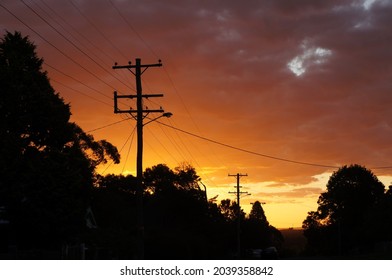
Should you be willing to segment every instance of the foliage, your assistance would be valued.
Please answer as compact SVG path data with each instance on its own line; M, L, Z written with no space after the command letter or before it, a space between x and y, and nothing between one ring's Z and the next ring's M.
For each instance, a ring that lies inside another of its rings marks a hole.
M220 202L219 208L226 221L231 222L233 222L237 220L238 216L238 204L234 201L229 200L231 199L225 199ZM243 220L245 219L245 214L243 210L241 208L240 211L240 219Z
M256 221L263 224L267 225L269 224L265 215L262 205L259 201L255 201L257 202L254 202L250 213L249 216L249 220Z
M70 107L51 86L46 72L42 70L43 59L37 57L35 45L27 37L23 37L19 32L11 33L7 31L0 43L0 168L1 172L0 187L0 206L5 207L14 233L16 243L21 247L29 247L58 246L63 242L75 239L85 228L84 216L89 202L89 193L93 185L95 167L109 159L119 162L119 154L116 148L105 140L95 141L92 136L87 134L75 123L70 122Z
M220 201L219 205L206 199L205 191L200 189L199 184L200 179L193 167L188 164L183 164L176 168L172 169L162 163L144 170L144 199L145 257L157 259L225 259L232 258L236 251L236 230L237 204L229 199ZM99 179L94 193L93 208L101 232L111 232L110 238L118 239L117 244L103 239L95 241L105 246L113 246L111 251L117 251L117 258L133 258L134 250L128 241L124 240L120 241L124 233L129 234L129 240L136 240L136 210L135 205L136 195L135 191L136 185L135 178L131 176L108 175ZM256 244L264 247L275 246L278 234L265 222L259 224L260 220L248 219L241 208L241 214L244 244L244 248L255 248ZM126 255L121 252L121 247L131 246ZM252 240L253 244L245 241ZM118 237L114 237L117 231Z
M250 249L264 249L270 247L274 247L280 249L284 241L283 237L279 230L274 227L270 225L265 215L262 205L259 201L254 202L250 213L248 219L245 220L243 224L244 246Z
M379 216L375 214L385 200L384 190L384 186L372 172L361 165L342 166L338 171L333 173L328 182L327 187L327 191L321 194L318 200L318 207L317 211L309 212L307 217L303 223L304 233L308 240L309 249L314 253L331 255L346 254L351 254L356 251L361 250L365 250L373 245L378 237L370 228L374 227L371 222L377 220Z

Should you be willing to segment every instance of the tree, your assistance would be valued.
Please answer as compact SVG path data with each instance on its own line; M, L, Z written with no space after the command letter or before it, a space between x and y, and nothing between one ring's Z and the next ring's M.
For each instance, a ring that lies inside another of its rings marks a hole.
M19 32L11 33L7 31L0 43L0 173L0 206L6 208L18 245L28 247L58 246L62 242L74 239L85 227L84 217L95 175L95 167L109 159L119 162L119 154L116 148L105 140L95 141L92 136L87 134L75 123L70 122L70 107L51 86L46 72L42 70L43 59L37 56L35 45L27 37L23 37Z
M146 187L145 202L145 207L146 247L146 255L152 254L153 249L159 258L175 257L180 258L191 255L196 255L201 246L197 246L205 238L204 236L207 230L205 225L208 221L208 217L207 213L208 209L204 191L201 191L198 185L199 178L196 173L195 169L189 165L183 165L172 170L164 164L160 164L147 169L144 173L144 182Z
M244 246L249 249L264 249L270 247L275 247L276 249L280 249L282 245L283 241L283 237L279 230L269 224L262 205L259 201L253 202L253 205L249 217L245 219L243 227L244 227L243 232ZM273 255L269 255L268 254L260 257L269 258L273 258L277 256Z
M194 168L188 164L172 169L162 163L144 170L144 184L145 188L144 199L145 257L155 259L215 259L228 258L228 247L232 242L228 236L228 224L216 204L205 200L205 192L198 187L199 177ZM120 258L131 258L134 245L136 231L135 178L131 176L109 175L103 177L99 175L94 192L94 199L93 208L100 233L94 240L95 244L108 249L116 254Z
M162 163L144 170L144 182L145 186L144 199L145 255L147 259L223 259L232 258L236 248L236 232L237 203L228 199L222 200L218 206L213 199L206 201L204 192L197 186L200 179L192 165L185 165L172 169ZM93 207L100 234L95 236L94 243L116 253L117 258L128 258L132 257L136 233L135 178L131 176L113 175L106 175L105 177L99 176L94 191ZM269 225L259 202L255 204L251 220L245 218L245 214L241 209L241 214L245 239L244 244L248 244L248 248L264 248L281 243L281 236L279 231Z
M392 237L392 186L389 187L382 199L365 217L365 222L367 226L364 230L363 235L368 239L372 239L376 242L381 246L385 245L390 248L390 246L385 244L390 244Z
M373 219L368 217L378 207L383 199L385 187L371 171L360 165L342 166L338 171L334 172L327 183L327 191L321 194L318 200L318 207L317 211L309 212L307 218L303 223L304 233L308 240L308 244L313 251L324 254L330 254L349 253L354 251L352 250L362 249L374 242L375 235L371 234L363 234L370 225L369 222Z
M131 175L124 176L120 175L109 174L105 176L99 175L95 183L95 187L92 192L92 198L91 207L95 217L98 228L91 233L86 243L87 247L92 248L100 248L101 255L100 258L132 259L136 254L136 224L137 214L136 202L137 200L136 195L137 179Z
M154 194L158 194L172 191L176 188L175 186L176 176L174 172L166 165L162 164L157 165L150 168L146 168L145 172L143 174L145 187L148 192Z
M264 210L262 207L262 205L259 201L255 201L257 202L254 202L250 213L249 216L249 220L251 220L259 222L267 225L269 224L265 215Z
M236 202L229 199L225 199L220 201L219 207L222 214L228 222L233 222L237 220L238 214L238 207ZM241 210L240 208L240 219L243 220L245 219L245 213L242 208Z
M200 190L200 188L198 182L200 181L200 177L198 176L194 167L187 163L182 163L181 165L175 168L175 172L177 177L176 184L177 188L180 188L186 190Z

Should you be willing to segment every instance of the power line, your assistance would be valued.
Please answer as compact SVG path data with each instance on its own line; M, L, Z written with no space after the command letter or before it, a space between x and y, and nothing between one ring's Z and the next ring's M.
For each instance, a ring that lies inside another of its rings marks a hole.
M310 163L306 162L292 160L278 157L260 153L252 151L237 147L227 144L211 139L192 133L176 127L157 121L160 124L181 132L192 136L206 141L232 149L251 154L259 156L276 160L283 161L296 164L306 165L319 167L330 168L336 168L337 166L330 165L326 165L314 163Z
M185 149L194 161L197 166L200 170L201 174L212 184L214 185L213 181L211 180L207 174L202 171L203 169L196 159L192 154L190 150L194 150L193 149L189 149L181 137L179 133L178 134L176 130L176 135L184 147ZM190 141L187 142L190 143L191 143L196 150L205 158L207 158L201 150L195 145ZM171 125L174 126L172 120L170 119L168 120Z
M98 90L93 88L85 83L74 77L66 73L51 65L46 62L44 62L45 65L54 70L69 78L70 78L75 81L94 91L107 98L112 99L112 98L107 95L108 94L102 92ZM111 104L110 106L112 106Z
M156 58L159 59L158 55L156 53L151 47L143 38L140 34L132 25L126 18L114 3L110 0L108 0L108 1L116 11L123 20L128 26L136 35L143 43Z
M109 44L113 48L122 56L127 60L128 58L117 48L115 44L104 35L100 30L81 10L77 5L77 4L72 1L72 0L68 0L71 4L88 23L95 29L97 33L101 35Z
M178 156L182 158L182 161L184 161L186 157L185 156L178 145L173 139L173 138L168 135L164 130L162 126L159 126L161 130L164 135L169 141L177 152ZM150 133L162 146L170 156L175 162L180 163L180 161L175 158L173 152L169 152L169 151L158 138L154 133Z
M112 86L103 80L91 71L89 70L70 56L64 52L56 46L49 41L37 31L31 27L11 11L10 10L0 3L0 6L10 14L14 17L25 26L37 35L44 41L59 52L60 53L78 66L96 78L100 81L108 86L113 89L114 89Z
M327 165L315 163L300 161L292 160L290 159L273 156L261 153L252 151L227 144L211 139L192 133L176 127L157 121L160 124L173 129L192 136L212 143L232 149L246 153L262 157L271 159L290 163L295 164L327 168L339 168L339 166L335 165ZM380 167L374 167L370 169L391 169L392 167L392 166L382 166Z
M56 18L58 18L66 25L70 27L72 31L76 33L79 37L83 39L89 43L89 45L98 51L112 62L114 61L114 59L108 55L108 53L104 51L96 44L95 44L88 39L88 37L82 34L68 21L47 4L44 0L40 0L44 5L46 8L50 10L50 13L46 12L46 14L50 16L53 20L53 17L49 14L52 14L56 16ZM59 25L75 40L80 44L84 46L87 50L89 48L80 40L64 27L58 20L54 19L55 22ZM100 60L101 62L105 63L103 59L94 54L94 56Z
M112 104L110 104L106 102L94 97L87 94L81 91L71 87L71 86L65 84L55 79L51 78L50 80L63 86L64 87L74 91L78 93L94 100L101 103L106 105L112 107Z
M130 87L130 86L126 84L115 76L108 70L99 63L87 53L84 51L61 32L48 21L35 10L30 6L23 0L21 0L22 3L36 15L50 27L58 34L74 47L80 52L94 63L100 68L107 73L130 89L134 91L136 90Z
M151 150L162 162L163 163L168 164L167 159L160 154L154 147L155 142L158 142L163 148L166 152L171 158L171 159L179 165L179 161L173 156L173 153L169 152L169 151L166 147L153 132L148 136L152 136L155 140L153 144L150 144L148 140L145 142L148 146L150 151Z
M327 165L315 163L299 161L279 157L265 154L241 148L215 140L186 131L182 129L176 127L172 125L166 124L156 119L155 122L188 135L198 138L202 140L222 146L239 151L250 154L271 159L290 163L317 167L330 168L340 168L336 165ZM129 118L116 122L88 131L89 132L95 131L101 129L111 126L129 119ZM376 169L380 170L381 169L392 169L392 166L378 166L380 167L375 167L369 168L374 170Z
M105 93L92 87L78 79L66 73L51 65L46 62L44 62L45 65L50 68L73 80L81 84L89 89L94 91L107 98L112 100L112 98L110 97ZM107 103L80 91L72 88L71 87L64 84L51 78L51 80L55 81L60 84L90 98L102 103L103 103L112 107L112 104ZM126 103L120 102L123 104L125 104Z
M111 123L97 128L87 131L86 133L89 133L99 130L115 125L131 119L132 118L125 118L125 119Z
M46 39L38 32L21 19L7 8L1 4L0 5L0 6L20 22L29 29L36 34L43 40L67 58L83 69L85 70L99 80L107 85L112 88L112 86L104 81L72 58L56 46ZM83 82L67 74L55 67L51 65L46 62L44 62L45 65L68 77L92 90L99 93L107 98L111 99L111 97L110 97L104 93L97 90L89 86ZM72 88L71 89L102 103L109 104L97 99L79 91ZM71 88L68 86L66 86L60 82L53 79L51 79L58 83L68 88ZM27 4L23 2L23 0L22 1L28 8L32 10ZM53 28L55 27L50 26ZM34 12L37 14L35 11ZM44 19L43 20L46 22Z
M135 126L131 133L127 138L125 142L119 151L120 154L128 142L131 137L132 137L133 140L133 136L136 130L136 126ZM105 174L105 173L110 166L112 165L113 161L111 161L107 167L106 167L102 173L102 175Z
M135 133L135 128L136 128L135 126L132 132L132 136L129 147L127 153L124 164L122 169L122 173L123 173L127 163L130 152L132 145Z
M181 103L193 124L199 134L202 135L202 133L199 127L195 121L187 106L177 88L173 80L166 67L164 66L163 68L174 90L174 91ZM215 157L215 159L217 159L219 164L224 165L224 164L221 159L221 158L218 157L214 149L210 149L211 153L210 155L216 156ZM208 158L212 158L210 157L205 157Z

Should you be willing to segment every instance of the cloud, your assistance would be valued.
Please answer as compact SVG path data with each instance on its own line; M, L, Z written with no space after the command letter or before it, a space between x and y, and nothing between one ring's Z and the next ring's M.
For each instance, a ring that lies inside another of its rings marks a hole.
M324 48L320 47L309 46L307 40L304 40L301 44L302 53L296 56L291 60L287 63L287 67L297 76L300 76L306 72L308 68L322 64L326 62L328 57L332 55L332 51Z

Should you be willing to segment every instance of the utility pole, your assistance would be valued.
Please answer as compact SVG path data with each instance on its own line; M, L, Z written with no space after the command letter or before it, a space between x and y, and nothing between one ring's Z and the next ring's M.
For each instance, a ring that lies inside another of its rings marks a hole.
M130 61L128 65L118 66L116 62L112 69L127 69L134 74L136 81L136 95L118 95L118 93L114 91L114 113L126 113L131 115L136 120L137 124L137 188L136 192L137 202L137 255L138 259L144 259L144 232L143 209L143 131L143 120L149 113L163 113L164 111L162 108L154 110L143 108L143 98L162 97L164 94L142 94L142 88L141 75L150 67L158 67L162 66L161 60L156 64L141 64L141 59L136 57L136 64L132 65ZM129 108L131 109L122 110L118 108L118 100L119 98L131 99L136 98L136 110Z
M235 194L237 198L237 256L239 260L241 257L241 215L240 200L240 196L243 194L248 194L248 192L244 192L240 191L241 186L240 185L240 178L244 176L249 176L246 174L242 174L239 173L235 174L230 174L227 176L233 176L237 178L236 192L228 192L231 194Z

